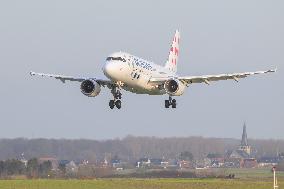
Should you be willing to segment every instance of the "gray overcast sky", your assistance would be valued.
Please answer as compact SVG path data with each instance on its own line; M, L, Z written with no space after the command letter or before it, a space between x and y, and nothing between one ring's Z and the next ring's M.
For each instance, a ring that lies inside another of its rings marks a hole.
M230 1L226 0L204 1L181 1L149 0L135 1L131 0L75 1L66 0L32 1L11 0L0 2L0 77L1 81L0 94L0 138L26 137L31 138L43 137L48 138L79 138L102 139L123 137L129 134L141 136L187 136L226 137L240 138L243 121L247 122L249 138L284 138L283 112L284 80L283 74L284 34L284 1L278 0L273 1L249 0ZM111 95L109 90L102 90L101 95L95 98L88 98L80 93L79 84L68 82L64 85L57 80L32 77L28 74L30 70L49 73L58 73L77 76L93 76L104 77L101 69L108 54L120 50L125 51L163 65L168 55L169 47L175 29L181 30L181 47L178 68L179 75L188 75L211 74L262 70L278 67L278 73L251 77L237 83L233 81L221 81L208 86L204 84L196 84L189 87L183 96L177 98L179 104L176 110L164 110L164 96L137 95L123 92L123 110L109 110L108 103Z

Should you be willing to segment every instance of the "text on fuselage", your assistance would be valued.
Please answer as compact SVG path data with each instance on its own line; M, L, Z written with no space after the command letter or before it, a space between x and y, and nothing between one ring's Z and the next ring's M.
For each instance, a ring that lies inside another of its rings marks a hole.
M152 71L152 66L148 63L140 59L136 58L134 58L134 60L133 60L135 65L148 70Z

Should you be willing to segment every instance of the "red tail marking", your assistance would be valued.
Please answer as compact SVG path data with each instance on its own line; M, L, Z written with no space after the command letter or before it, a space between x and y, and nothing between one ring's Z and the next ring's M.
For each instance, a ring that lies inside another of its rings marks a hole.
M175 46L175 55L177 55L178 57L179 52L179 48L178 50Z

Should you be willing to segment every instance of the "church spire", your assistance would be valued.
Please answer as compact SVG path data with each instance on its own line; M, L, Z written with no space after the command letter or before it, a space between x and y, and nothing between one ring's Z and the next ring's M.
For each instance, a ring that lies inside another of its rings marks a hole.
M239 147L239 150L242 151L246 152L250 157L251 153L251 146L248 145L247 134L246 128L246 124L245 122L243 126L243 130L241 144Z
M243 130L242 137L241 146L248 146L247 135L246 128L246 124L245 122L243 126Z

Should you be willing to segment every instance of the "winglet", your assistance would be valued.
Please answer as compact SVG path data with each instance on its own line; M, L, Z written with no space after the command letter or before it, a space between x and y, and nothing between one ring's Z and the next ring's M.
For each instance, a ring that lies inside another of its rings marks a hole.
M277 72L277 67L272 71Z

